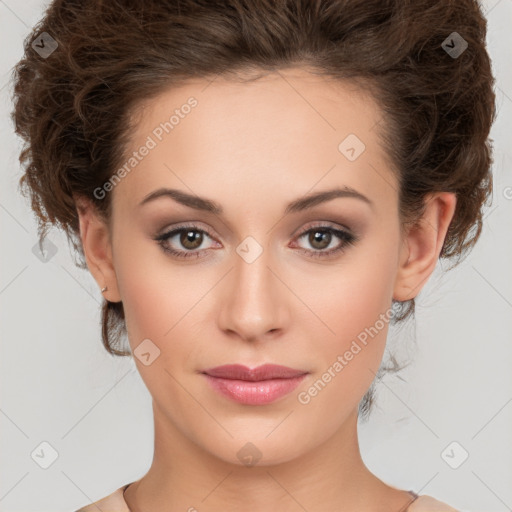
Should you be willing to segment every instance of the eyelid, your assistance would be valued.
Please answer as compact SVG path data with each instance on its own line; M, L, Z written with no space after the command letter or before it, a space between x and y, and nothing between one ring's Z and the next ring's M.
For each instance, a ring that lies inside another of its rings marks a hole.
M297 234L295 232L292 234L295 238L300 236L305 233L306 233L312 229L319 228L331 228L335 230L344 231L349 235L356 237L354 231L347 226L338 222L328 221L314 221L309 224L304 228L300 228Z
M212 234L211 229L199 221L184 221L186 222L175 224L177 225L168 226L160 230L158 236L157 234L155 238L161 237L169 234L169 233L181 230L190 229L204 232L213 239L216 237Z

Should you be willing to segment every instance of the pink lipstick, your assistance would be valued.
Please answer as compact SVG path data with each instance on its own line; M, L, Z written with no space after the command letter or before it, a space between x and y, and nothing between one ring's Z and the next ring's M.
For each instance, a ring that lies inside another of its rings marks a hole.
M233 400L243 404L254 405L262 405L271 403L286 395L296 388L309 372L279 365L267 364L251 369L242 365L234 365L225 365L207 369L202 372L213 389Z

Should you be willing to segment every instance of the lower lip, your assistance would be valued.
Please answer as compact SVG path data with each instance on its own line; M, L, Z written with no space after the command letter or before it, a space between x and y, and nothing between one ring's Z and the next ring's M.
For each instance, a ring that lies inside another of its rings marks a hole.
M229 379L214 377L204 374L211 386L217 391L237 402L250 405L262 405L271 403L293 391L307 375L307 373L294 378L284 378L259 381L249 381Z

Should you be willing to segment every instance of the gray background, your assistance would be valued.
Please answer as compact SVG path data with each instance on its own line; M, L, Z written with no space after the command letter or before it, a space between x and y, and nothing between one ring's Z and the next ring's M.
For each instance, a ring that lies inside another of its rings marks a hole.
M100 334L100 291L90 274L75 267L64 235L54 229L49 235L58 252L45 264L32 253L37 240L36 224L26 200L18 193L17 184L21 173L17 157L21 146L10 121L10 69L22 55L22 41L42 14L47 2L0 0L0 134L3 168L0 178L1 268L0 282L1 370L1 417L0 510L4 512L38 511L68 512L102 497L143 475L151 464L153 444L151 399L130 358L112 358L102 348ZM512 2L508 0L482 2L489 22L488 45L497 81L498 118L493 128L495 189L493 202L485 217L484 235L461 267L444 274L442 262L419 297L416 321L390 331L389 344L414 362L398 376L386 377L378 387L378 403L368 423L360 424L361 452L370 469L389 484L428 494L466 511L512 511L512 198L512 104L511 37ZM30 455L46 440L59 455L48 469L41 468ZM460 461L465 449L470 456L456 469L449 467ZM455 440L455 449L444 451Z

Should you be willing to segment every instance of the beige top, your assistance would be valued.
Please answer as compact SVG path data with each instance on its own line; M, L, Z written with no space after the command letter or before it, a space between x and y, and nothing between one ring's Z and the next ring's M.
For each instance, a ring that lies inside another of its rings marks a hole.
M85 506L74 512L98 512L99 509L102 512L131 512L123 496L123 490L131 484L126 484L109 495L89 505ZM423 495L419 496L411 491L412 501L408 508L403 512L460 512L446 504L435 499L427 495Z

